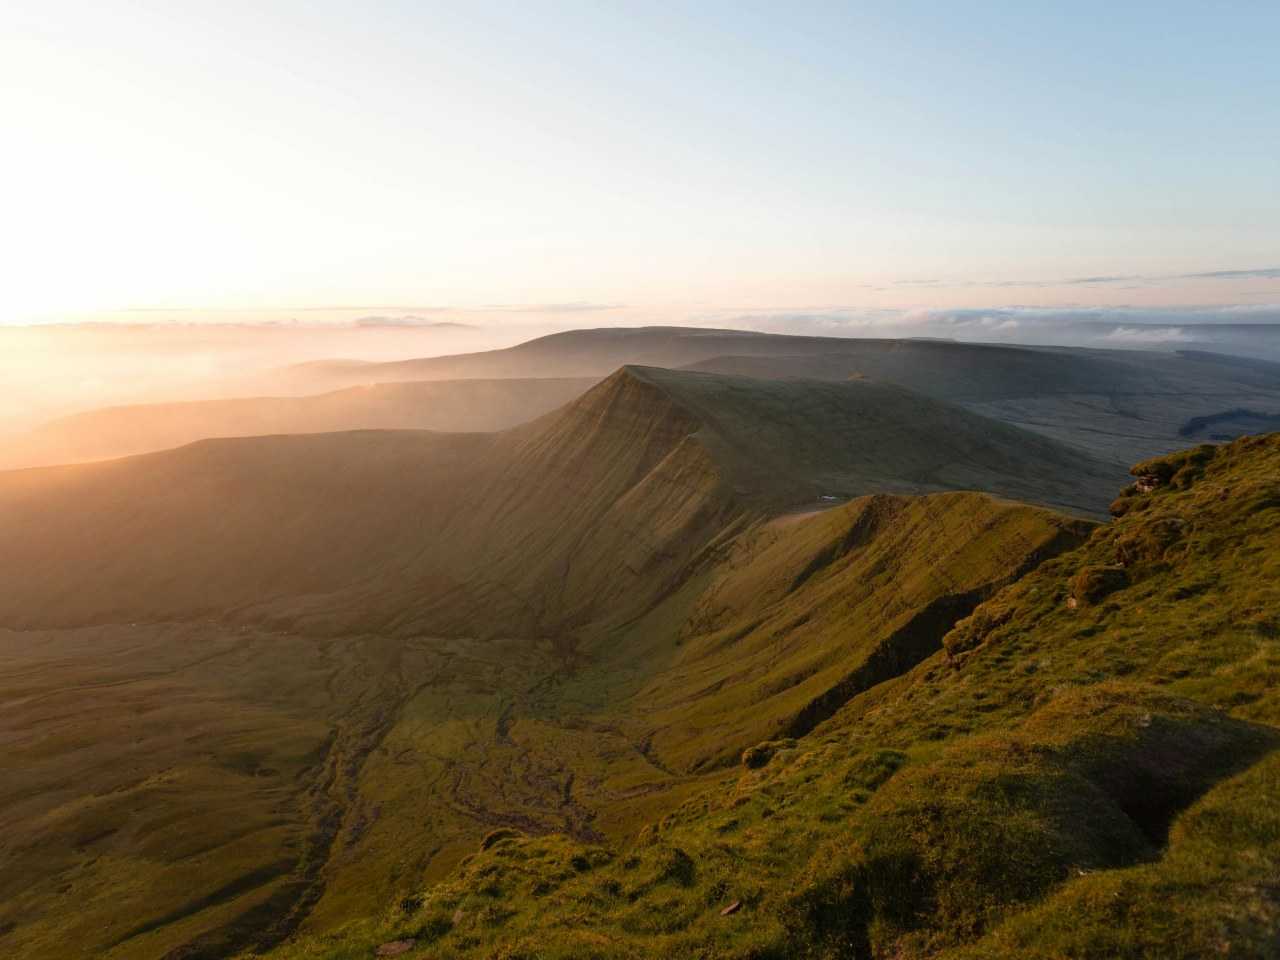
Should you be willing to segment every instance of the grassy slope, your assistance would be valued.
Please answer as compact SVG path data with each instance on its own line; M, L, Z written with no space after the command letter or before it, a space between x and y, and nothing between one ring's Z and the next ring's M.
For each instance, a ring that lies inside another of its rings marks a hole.
M816 405L804 383L766 391L750 416L726 417L743 382L716 378L657 383L665 374L630 370L556 416L498 438L372 433L208 443L136 460L5 477L11 545L52 544L37 563L17 549L6 601L92 615L103 599L137 605L96 610L147 620L228 608L269 592L311 592L270 612L292 628L336 603L344 615L398 635L407 658L393 670L371 654L333 663L330 642L304 657L296 637L228 658L209 681L199 669L151 684L148 645L170 636L164 623L87 627L52 635L81 645L74 672L42 693L41 703L77 702L117 658L131 670L82 713L10 710L0 728L4 744L61 737L70 748L20 787L35 802L11 826L31 895L0 923L30 956L58 955L66 941L103 946L117 937L116 957L146 957L194 939L213 955L241 937L268 936L290 904L315 902L308 929L320 930L386 902L421 876L440 876L493 824L617 839L720 776L721 764L756 738L811 725L857 690L843 684L937 600L964 594L970 604L1073 526L1037 510L969 495L875 500L761 533L722 567L731 535L758 521L737 501L722 450L765 452L781 427L757 434L761 412L800 411L816 436L885 391L865 385L823 385ZM427 623L521 624L514 609L542 644L432 639ZM484 562L503 588L487 594L474 579L460 598L428 535L442 531L458 550L457 571ZM129 731L134 710L164 720L121 765L96 746L105 732ZM835 628L819 663L779 633L806 616ZM78 772L88 789L139 804L63 803L57 782L76 793L77 757L104 760ZM209 756L188 769L166 734L191 729L208 739ZM50 666L25 647L41 632L16 635L13 676L49 676ZM164 653L184 656L238 635L212 623ZM117 830L107 857L92 842L60 850L58 837L93 837L103 821ZM767 502L792 489L799 466L779 467L777 486L760 490ZM218 841L207 853L178 841L184 824ZM241 843L205 824L265 824ZM320 761L299 761L311 746L327 729L339 732ZM864 549L863 517L882 510L891 517ZM288 691L275 689L285 666L316 681ZM142 843L151 809L166 821L156 846ZM755 587L780 577L796 585L783 597ZM727 597L751 614L744 622L726 618ZM922 558L947 574L935 580L918 577ZM70 914L61 899L70 889L88 906ZM935 644L946 618L929 621L924 636ZM391 565L386 545L402 549L411 562ZM242 753L258 757L250 774L235 766ZM46 575L62 564L76 575L65 582ZM139 529L149 532L148 553L134 549ZM172 784L154 805L153 778ZM298 733L272 743L274 725ZM881 592L866 594L861 581L877 578ZM122 913L112 891L129 888Z
M485 435L382 431L205 441L172 451L95 464L0 473L0 551L12 568L0 584L0 624L42 627L233 614L316 633L568 636L587 623L634 618L676 587L702 552L750 518L828 491L845 496L886 489L917 491L974 487L1096 510L1105 502L1109 471L1083 454L893 388L864 384L778 383L628 368L560 410L514 430Z
M882 496L759 530L740 548L711 544L686 581L650 588L662 601L637 621L586 623L577 644L432 639L318 641L209 623L121 625L13 634L6 668L14 707L0 718L0 742L25 772L15 783L30 805L13 805L7 832L24 892L0 922L17 924L5 940L32 956L59 956L70 941L118 957L148 957L192 941L207 955L272 936L292 903L314 903L303 929L320 930L377 908L422 877L442 877L495 825L618 839L702 788L721 763L764 734L789 725L808 704L875 655L880 640L943 595L991 588L1079 525L1037 509L958 493L921 499ZM702 453L685 461L692 424L673 406L649 416L670 395L629 376L550 431L525 431L526 456L565 465L545 483L565 512L551 517L571 548L591 549L582 532L598 522L591 484L627 491L648 521L598 549L633 549L642 559L666 533L687 527L680 504L716 496L717 482L663 482L675 465L711 463ZM775 636L779 624L813 613L848 639L826 647L823 669L805 677L810 652ZM727 606L738 605L760 624L726 647ZM904 588L884 611L860 581L874 572L878 589ZM774 596L751 585L788 577L795 589ZM827 597L849 590L859 600L821 614ZM299 450L325 452L324 438L298 438ZM752 703L752 723L733 718L743 702ZM582 470L607 456L610 475ZM28 766L23 751L40 750L46 762ZM82 905L69 913L62 898L71 890ZM558 494L573 482L589 485L570 498ZM604 497L605 536L616 505ZM886 514L893 522L868 526L869 513ZM75 657L41 655L74 644ZM216 502L247 510L223 490ZM941 576L920 577L924 557ZM403 650L392 665L374 652ZM101 748L102 731L111 731L113 750ZM85 790L114 799L85 803ZM509 530L516 521L506 514L493 522ZM710 681L718 693L697 696Z
M751 752L753 768L723 775L714 788L643 830L624 847L582 845L560 837L494 836L448 881L344 932L282 947L280 957L360 957L384 939L415 937L423 954L466 957L643 957L657 954L736 957L1272 957L1276 953L1280 911L1274 880L1280 868L1280 753L1280 434L1142 466L1162 483L1152 494L1131 490L1117 503L1118 520L996 595L948 634L942 650L906 674L858 695L813 733Z
M147 453L210 438L381 429L409 429L460 432L479 432L505 429L527 421L567 403L594 385L595 378L437 381L375 384L304 397L258 397L109 407L56 420L9 444L2 462L9 468L89 461Z
M208 934L231 949L266 937L293 904L308 898L331 836L328 824L381 704L395 704L416 667L414 654L358 638L330 644L196 623L83 631L0 633L0 735L5 773L0 789L0 921L5 952L31 956L154 956Z
M682 628L680 655L670 667L657 674L635 697L632 707L643 719L643 735L666 765L694 770L735 763L744 743L805 734L862 689L899 674L938 650L942 635L960 617L1023 570L1083 539L1090 524L977 494L959 493L924 497L872 496L797 522L770 523L736 548L721 566Z
M298 896L315 903L304 929L319 930L374 909L422 877L442 877L494 826L569 833L583 840L624 836L709 782L677 767L716 766L764 733L792 723L804 704L873 655L885 634L939 597L974 583L987 590L1085 526L1039 510L970 493L918 498L876 497L759 531L711 575L698 577L628 634L601 630L599 649L567 658L550 646L468 640L334 641L226 630L215 624L140 625L10 635L0 675L11 708L0 723L5 759L21 771L5 797L8 875L21 879L0 919L17 925L6 942L35 957L62 955L68 942L120 958L153 956L194 940L204 955L270 938ZM779 623L814 612L841 640L826 646L827 669L806 680L798 675L812 651L776 636ZM759 626L728 646L717 622L737 605ZM888 584L900 586L883 617L875 609ZM855 600L824 611L832 594L847 591ZM790 591L755 590L781 578L794 584ZM751 723L735 716L742 702L751 703ZM100 730L112 730L111 750L99 743ZM78 897L75 911L64 910L64 895ZM873 590L862 581L877 569Z
M438 525L452 495L466 484L479 452L492 442L489 435L451 435L410 432L368 432L201 442L177 450L102 463L0 473L0 549L9 572L0 584L0 623L17 627L79 626L92 623L225 616L246 605L272 598L331 592L377 574L387 562L416 551Z
M702 788L760 736L792 725L807 704L874 659L891 635L934 603L976 586L971 604L1029 564L1079 538L1089 525L970 493L919 498L870 498L803 520L761 530L715 568L627 631L603 630L594 635L598 645L553 669L553 661L536 662L512 647L509 676L493 675L483 689L451 691L434 683L413 699L365 768L359 806L381 816L349 818L368 822L349 863L336 868L308 929L320 930L402 895L418 875L439 879L475 848L479 830L508 826L536 833L567 831L580 840L618 839ZM778 636L778 624L819 610L843 590L855 598L821 611L822 624L835 634L823 645L824 669L805 677L814 649ZM812 572L792 589L771 597L729 598L749 580L784 577L791 566ZM728 643L708 614L742 601L758 627ZM938 647L943 632L965 608L953 607L916 639L924 654ZM911 662L878 663L880 670L900 672ZM888 522L873 527L864 522L871 511ZM967 537L980 530L985 543L972 545ZM921 543L931 527L935 543ZM874 585L862 582L876 570Z

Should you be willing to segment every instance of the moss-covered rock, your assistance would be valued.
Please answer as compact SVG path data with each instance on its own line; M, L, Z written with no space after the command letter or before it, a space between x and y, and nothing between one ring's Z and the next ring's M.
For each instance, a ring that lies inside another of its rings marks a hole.
M1111 594L1126 587L1130 581L1124 568L1118 565L1089 565L1080 569L1069 583L1069 606L1073 607L1097 604Z
M779 751L784 750L794 749L797 742L793 739L787 738L780 740L762 742L743 751L741 759L742 765L748 769L758 769L766 765Z

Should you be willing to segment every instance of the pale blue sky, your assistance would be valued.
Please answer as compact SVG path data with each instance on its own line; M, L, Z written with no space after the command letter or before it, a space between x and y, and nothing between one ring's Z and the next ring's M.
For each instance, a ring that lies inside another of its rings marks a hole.
M216 3L17 0L0 13L0 97L11 139L5 151L3 257L11 278L0 320L97 316L133 307L263 311L334 305L459 306L572 303L625 305L633 317L674 319L705 310L1000 306L1256 304L1280 302L1280 276L1251 272L1280 268L1280 3L1221 3ZM1219 271L1248 271L1243 277L1190 277Z

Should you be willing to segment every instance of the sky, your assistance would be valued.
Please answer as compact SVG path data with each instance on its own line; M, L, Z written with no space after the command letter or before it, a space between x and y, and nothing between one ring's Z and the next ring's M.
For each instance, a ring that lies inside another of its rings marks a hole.
M10 0L0 6L0 100L6 144L0 156L0 323L71 321L353 319L368 315L487 322L495 317L588 325L762 316L868 316L944 310L1122 309L1157 317L1207 309L1227 318L1271 316L1280 297L1280 3L1260 2L995 3L637 2L157 2Z

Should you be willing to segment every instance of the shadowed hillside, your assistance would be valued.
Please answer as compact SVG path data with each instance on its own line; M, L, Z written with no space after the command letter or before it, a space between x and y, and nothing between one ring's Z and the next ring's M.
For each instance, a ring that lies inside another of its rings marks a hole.
M1273 957L1280 918L1273 882L1280 865L1280 817L1273 799L1280 788L1280 621L1280 434L1189 451L1135 466L1139 481L1115 502L1116 519L990 598L944 636L941 647L913 668L857 692L810 732L769 740L742 753L742 769L716 777L704 792L615 845L497 830L449 877L330 937L305 939L276 953L282 958L356 957L383 943L402 942L421 955L646 957L661 954L717 957L1168 958ZM803 591L861 522L842 530L815 527L793 541L783 532L706 594L711 625L720 623L716 600L745 610L770 608L791 584ZM860 506L868 516L889 508L873 501ZM800 543L832 542L816 555ZM756 578L757 563L781 575ZM722 663L737 663L730 639ZM842 591L814 609L827 611Z
M835 494L843 498L871 491L920 492L947 489L981 489L1085 512L1119 475L1088 455L895 386L866 381L763 381L750 378L630 367L631 374L656 384L692 413L706 429L705 445L746 491L773 491L781 501Z
M561 410L520 428L489 435L389 431L212 441L134 459L0 474L0 549L13 565L0 588L0 623L16 626L71 626L94 622L233 614L312 631L387 630L397 633L553 635L607 617L621 622L641 613L678 584L703 551L735 529L790 506L869 493L980 489L1098 513L1114 483L1110 471L1084 454L896 388L853 382L776 382L628 367Z
M744 355L718 357L693 363L687 368L762 378L870 379L902 385L923 394L959 404L969 410L1088 450L1096 456L1124 462L1181 448L1201 421L1218 422L1218 440L1243 435L1271 411L1280 416L1280 364L1199 352L1114 351L1034 347L1004 347L920 342L856 341L866 348L780 356ZM1245 408L1255 415L1238 421L1231 414Z
M529 379L438 381L375 384L306 397L258 397L112 407L58 419L11 443L4 454L6 467L40 466L114 458L172 448L206 438L327 432L372 429L413 429L458 432L482 432L500 430L525 422L560 406L584 392L597 381L590 379Z
M375 575L388 561L416 554L439 526L493 435L410 432L365 432L203 441L176 450L93 464L0 473L0 547L12 572L0 589L5 626L71 626L94 622L228 616L251 602L335 591Z

